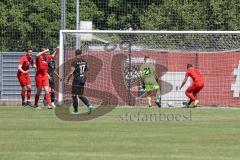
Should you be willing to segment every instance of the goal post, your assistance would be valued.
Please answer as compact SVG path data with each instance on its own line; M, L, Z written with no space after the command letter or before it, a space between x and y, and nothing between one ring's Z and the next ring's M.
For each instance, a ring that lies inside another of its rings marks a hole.
M59 83L58 103L66 101L70 96L70 87L64 83L66 75L69 72L71 59L74 58L74 52L77 48L76 37L80 37L80 43L84 58L86 58L90 66L85 92L87 96L91 97L90 100L96 104L101 103L106 97L106 104L112 105L112 99L108 97L111 95L117 99L119 105L146 105L146 101L144 98L144 89L139 79L139 68L143 63L143 58L146 54L154 63L160 80L160 84L162 99L162 105L166 107L172 106L181 107L183 102L188 100L184 92L186 88L190 85L190 80L183 90L179 90L179 86L184 77L186 70L186 64L191 63L199 69L204 78L205 86L199 95L201 104L209 106L213 105L230 106L235 106L240 104L239 94L240 90L240 83L236 82L238 63L240 56L240 31L138 31L116 30L60 30L60 37L59 73L63 81Z

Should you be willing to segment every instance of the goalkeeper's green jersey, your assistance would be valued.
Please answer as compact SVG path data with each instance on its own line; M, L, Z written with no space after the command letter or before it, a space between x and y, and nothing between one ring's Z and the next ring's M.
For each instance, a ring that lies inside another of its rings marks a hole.
M155 69L155 65L151 63L147 63L143 64L140 68L140 73L143 79L144 79L144 83L147 84L151 83L152 84L157 84L155 77L155 73L156 73Z

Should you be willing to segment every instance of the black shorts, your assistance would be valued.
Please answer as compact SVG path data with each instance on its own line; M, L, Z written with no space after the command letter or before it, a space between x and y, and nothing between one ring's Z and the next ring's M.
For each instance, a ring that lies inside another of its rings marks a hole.
M72 86L72 95L83 95L84 91L84 87L85 83L82 83L78 81L74 80L73 79Z
M55 89L55 83L53 78L51 79L49 79L49 85L51 89Z

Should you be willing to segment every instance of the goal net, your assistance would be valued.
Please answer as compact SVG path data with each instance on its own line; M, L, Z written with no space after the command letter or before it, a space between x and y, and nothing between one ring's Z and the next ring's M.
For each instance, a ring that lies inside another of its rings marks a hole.
M198 95L201 105L208 106L236 106L240 104L240 100L239 96L240 90L240 66L239 62L240 56L240 32L234 31L137 31L112 31L60 30L60 74L64 80L59 83L59 102L65 102L71 99L71 86L64 83L71 67L71 62L74 57L74 53L77 48L83 51L83 58L87 61L89 69L86 83L85 94L93 104L116 105L132 105L134 106L147 105L146 97L144 86L139 77L139 70L144 61L144 56L150 57L150 61L155 65L161 91L161 103L163 107L182 107L184 102L189 100L185 95L185 91L191 83L190 78L184 87L180 91L179 87L185 75L187 63L193 64L200 72L204 76L205 86ZM153 103L155 98L153 94Z

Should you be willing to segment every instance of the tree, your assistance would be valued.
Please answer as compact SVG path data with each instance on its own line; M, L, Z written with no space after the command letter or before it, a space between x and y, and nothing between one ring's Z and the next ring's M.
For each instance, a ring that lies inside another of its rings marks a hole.
M120 0L109 0L105 1L95 0L80 0L80 20L93 21L94 29L99 29L103 30L112 29L122 30L131 28L145 30L240 30L240 4L239 0L224 0L220 1L212 0L207 1L197 0ZM38 50L43 47L47 47L51 48L57 46L59 42L60 18L60 13L61 9L59 0L2 0L0 4L0 51L19 51L23 48L31 46L34 50ZM68 0L66 4L67 14L67 29L76 29L76 0Z
M5 50L12 51L20 51L27 47L33 47L34 50L38 50L43 47L47 47L51 48L58 45L58 36L60 27L60 23L59 19L60 15L60 5L58 0L37 0L30 2L27 0L23 0L20 2L16 0L7 0L3 2L2 1L0 10L4 11L0 13L2 14L0 21L1 39L0 45L3 51Z

